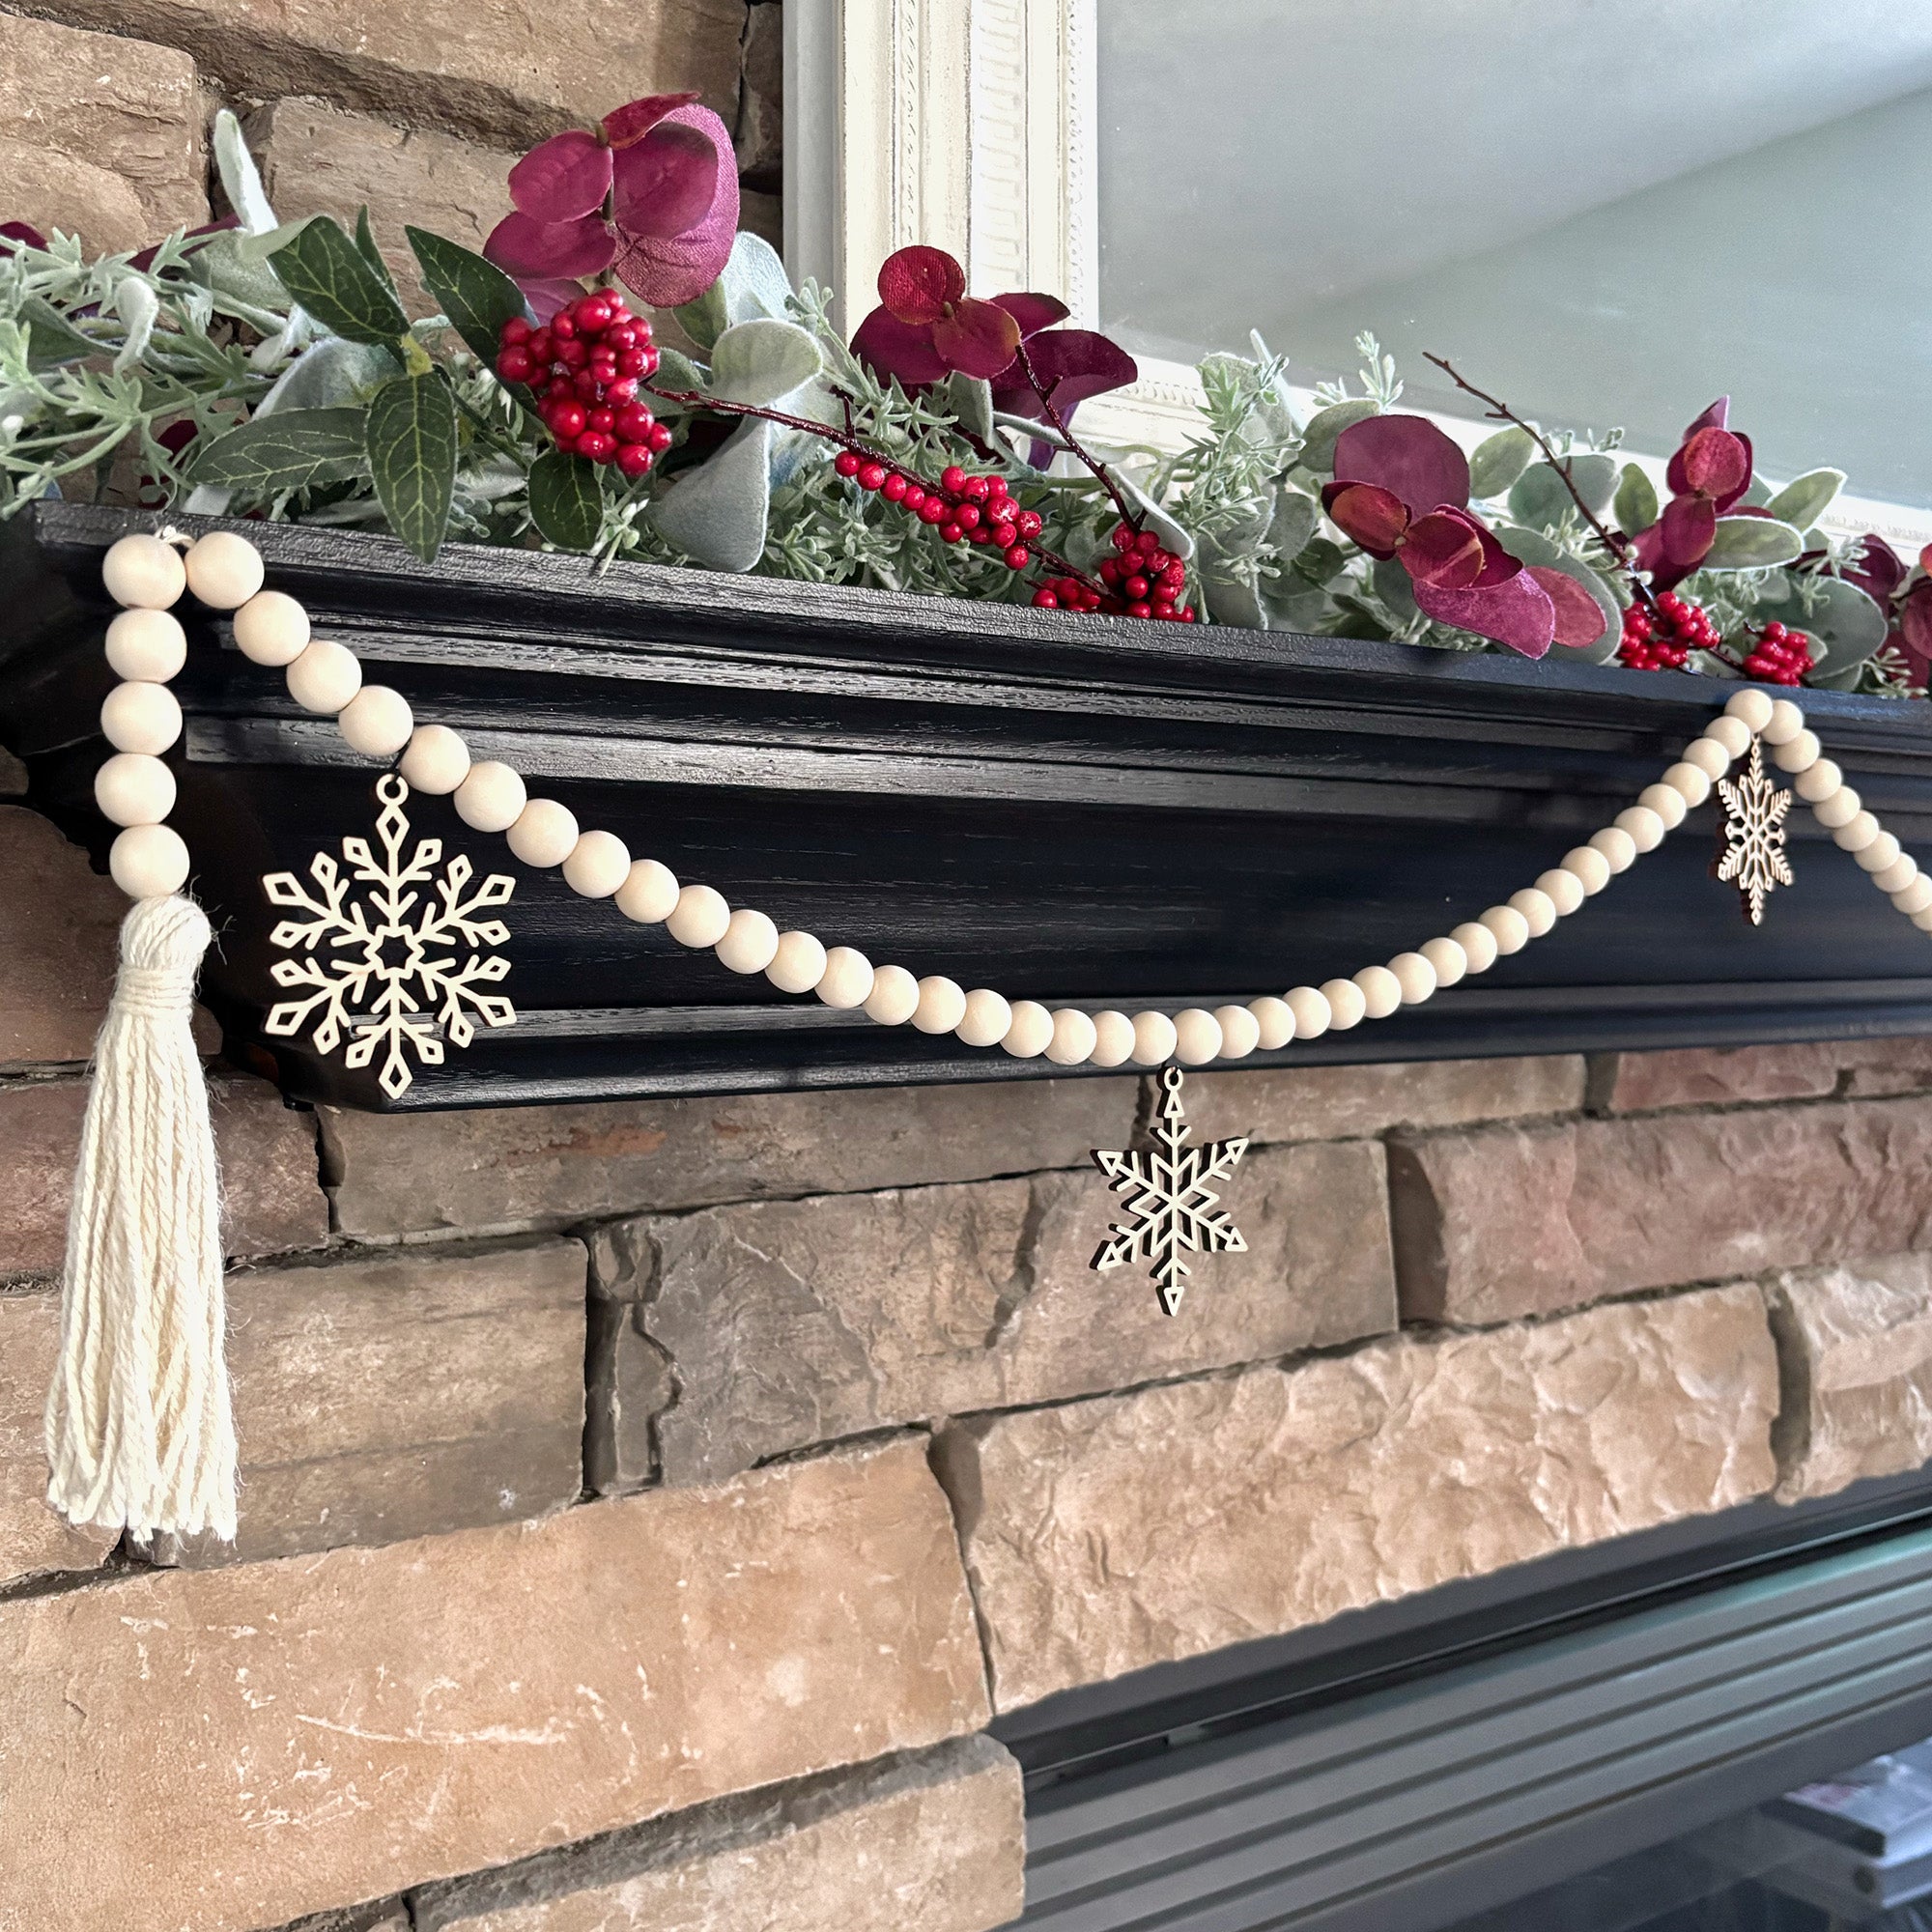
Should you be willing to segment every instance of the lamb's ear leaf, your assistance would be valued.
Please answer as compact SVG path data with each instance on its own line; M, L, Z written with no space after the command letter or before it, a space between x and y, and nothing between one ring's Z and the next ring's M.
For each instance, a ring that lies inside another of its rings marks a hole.
M554 447L538 458L529 472L528 493L532 520L543 536L562 551L589 552L602 526L603 503L601 472L597 465Z
M674 485L652 500L647 516L660 534L696 561L711 569L741 573L751 570L763 554L770 515L772 423L749 417L705 463L679 473Z
M418 374L400 376L375 391L368 408L367 440L370 464L378 497L392 531L423 561L433 560L442 542L449 519L458 455L458 417L455 400L441 371L434 367Z

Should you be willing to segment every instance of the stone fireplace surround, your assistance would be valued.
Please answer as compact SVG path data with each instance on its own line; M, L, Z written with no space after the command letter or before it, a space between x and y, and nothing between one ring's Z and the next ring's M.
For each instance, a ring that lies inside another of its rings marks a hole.
M217 1066L243 1484L239 1545L131 1551L62 1526L40 1503L39 1409L51 1356L64 1195L118 909L108 889L38 815L0 805L0 1141L12 1184L0 1216L0 1916L53 1932L460 1927L469 1932L613 1932L618 1926L989 1929L1022 1909L1024 1759L1040 1767L1071 1700L1206 1672L1178 1726L1207 1722L1264 1639L1275 1672L1483 1589L1544 1591L1554 1564L1654 1560L1654 1541L1774 1525L1930 1456L1932 1047L1909 1041L1214 1074L1189 1087L1202 1131L1252 1130L1237 1201L1251 1249L1204 1265L1179 1320L1086 1265L1108 1208L1086 1150L1122 1144L1141 1096L1136 1079L567 1106L402 1118L286 1110L262 1081ZM1038 1775L1032 1801L1043 1851L1055 1802Z

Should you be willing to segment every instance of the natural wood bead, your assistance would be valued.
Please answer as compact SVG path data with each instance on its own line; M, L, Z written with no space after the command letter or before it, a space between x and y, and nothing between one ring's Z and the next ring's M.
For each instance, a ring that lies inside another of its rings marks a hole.
M861 1007L871 992L874 975L869 957L852 947L838 946L828 950L826 969L814 988L817 997L826 1006L839 1009L849 1009Z
M899 1026L909 1021L917 1008L920 996L918 981L908 970L893 963L875 969L873 987L865 1004L864 1011L876 1023L887 1026Z
M1260 1039L1260 1025L1254 1013L1245 1006L1230 1004L1213 1009L1213 1016L1221 1032L1220 1057L1227 1059L1244 1058L1254 1051Z
M611 897L629 877L632 857L624 840L605 830L592 830L581 834L562 864L562 877L573 892L589 898Z
M1839 790L1844 782L1841 769L1834 761L1821 756L1806 769L1798 775L1792 788L1802 800L1814 805L1822 802Z
M1133 1016L1135 1042L1132 1059L1135 1064L1143 1065L1160 1065L1177 1056L1177 1031L1174 1021L1164 1013L1149 1009Z
M1044 1006L1033 1001L1024 1000L1011 1004L1009 1026L998 1044L1014 1058L1028 1059L1038 1057L1052 1038L1054 1027L1053 1015Z
M1689 808L1685 794L1669 784L1659 782L1645 787L1639 795L1637 803L1656 813L1667 831L1676 829L1686 817Z
M675 908L681 886L671 869L654 860L640 860L633 863L625 880L614 895L614 904L627 920L640 923L658 923L667 919Z
M1438 988L1450 987L1460 982L1469 972L1468 954L1459 941L1450 937L1436 937L1425 942L1419 951L1435 974L1435 983Z
M281 668L298 657L311 639L311 622L305 608L292 596L277 590L261 590L235 611L231 627L237 647L255 664Z
M305 709L325 716L337 714L355 697L362 683L362 668L354 653L330 639L314 639L285 669L285 681L291 696Z
M102 559L102 582L109 597L123 607L161 610L177 604L186 585L186 571L180 552L154 535L133 534L122 537L109 547Z
M1438 985L1437 974L1430 959L1422 952L1406 952L1397 955L1388 962L1386 969L1397 982L1401 1004L1406 1005L1420 1004L1433 996Z
M1480 916L1479 923L1488 929L1492 936L1498 953L1513 954L1527 945L1532 935L1527 922L1522 913L1513 905L1492 906Z
M1932 931L1932 906L1922 911L1910 915L1912 925L1923 931Z
M1822 826L1830 830L1835 830L1851 822L1860 812L1861 806L1860 794L1849 785L1843 785L1829 798L1821 801L1812 808L1815 820Z
M185 662L186 640L183 627L170 611L148 609L129 609L122 611L107 626L104 647L108 665L121 679L166 684L180 671Z
M1693 809L1705 803L1711 794L1712 782L1711 776L1695 765L1680 761L1665 771L1661 781L1680 794L1688 808Z
M454 792L467 779L472 762L465 740L450 727L439 724L416 726L400 762L400 775L414 791L440 796Z
M1713 781L1725 775L1732 761L1730 754L1720 742L1707 735L1692 741L1685 749L1682 761L1700 771Z
M1895 836L1881 829L1875 838L1853 854L1856 863L1862 870L1874 874L1884 870L1895 864L1901 855L1901 847Z
M182 734L182 713L178 700L164 684L129 682L116 686L102 702L99 716L103 736L118 750L156 756L169 749Z
M1555 904L1548 895L1536 888L1527 888L1512 895L1508 904L1524 919L1530 938L1540 938L1552 929L1558 917Z
M1861 810L1850 820L1833 832L1833 842L1842 850L1855 854L1865 849L1880 837L1881 828L1877 819L1870 812Z
M1761 734L1766 744L1775 747L1784 744L1795 738L1805 727L1804 713L1798 704L1786 698L1777 698L1773 704L1771 717L1762 730Z
M505 832L517 821L528 799L524 780L509 765L488 759L472 765L456 789L452 801L457 815L470 828L488 833Z
M156 823L131 826L118 833L109 850L109 870L115 884L131 898L141 899L166 896L179 891L187 878L190 866L188 850L179 834L166 825Z
M1611 875L1607 861L1591 846L1578 846L1566 853L1560 868L1574 877L1584 895L1593 895L1604 889Z
M1102 1066L1114 1066L1125 1064L1133 1055L1136 1039L1133 1020L1122 1011L1108 1009L1094 1015L1095 1041L1091 1058L1094 1064Z
M1540 874L1534 882L1534 890L1549 900L1558 918L1570 916L1580 907L1586 895L1581 881L1572 870L1559 867L1550 868Z
M1047 1059L1058 1065L1074 1065L1088 1063L1096 1042L1096 1032L1093 1018L1083 1011L1071 1008L1054 1010L1052 1034L1045 1050Z
M731 909L722 895L706 885L686 885L680 892L677 903L666 922L667 931L679 943L695 950L714 949L728 928Z
M800 929L781 933L774 958L765 969L766 978L782 992L801 994L810 992L824 973L826 949L816 937ZM673 907L671 917L675 917L678 907Z
M1359 1024L1367 1011L1366 998L1361 988L1353 980L1337 978L1323 983L1319 990L1329 1009L1329 1027L1335 1031L1349 1030Z
M1661 816L1646 807L1639 805L1624 809L1612 823L1631 838L1637 853L1642 854L1656 849L1664 839L1666 828Z
M775 923L766 914L752 908L740 908L732 911L724 935L717 942L714 951L721 963L732 972L744 975L763 973L771 964L778 951L780 936Z
M559 802L550 798L531 798L504 835L512 854L526 865L541 869L560 866L573 849L581 833L575 815ZM686 943L710 944L712 940Z
M934 1033L951 1031L966 1044L983 1048L997 1045L1010 1024L1011 1005L993 989L978 988L966 991L940 976L921 980L921 1004L914 1022L921 1030ZM937 1018L949 1010L954 1017L951 1028L927 1023L928 1005Z
M1761 732L1771 721L1773 714L1773 702L1769 695L1760 688L1749 686L1736 693L1728 699L1724 708L1727 715L1742 722L1750 733Z
M1733 761L1744 757L1748 752L1753 733L1746 724L1735 716L1727 713L1712 721L1703 735L1719 744Z
M1896 909L1910 917L1932 907L1932 877L1919 871L1908 884L1890 894L1891 901Z
M1257 1044L1263 1051L1278 1050L1295 1037L1296 1022L1293 1010L1284 1000L1270 996L1264 996L1249 1003L1248 1010L1257 1022Z
M412 711L401 694L386 686L364 686L337 715L337 729L350 748L362 755L384 759L392 758L408 745L414 729Z
M1894 895L1908 889L1919 875L1918 862L1908 853L1901 852L1889 867L1872 870L1871 877L1874 885L1889 895Z
M186 584L198 601L213 610L234 610L249 602L262 588L266 569L260 551L246 539L230 531L212 531L190 544L184 560Z
M1010 1020L1009 1005L999 995L985 988L969 993L945 976L928 976L918 980L919 997L912 1023L918 1030L930 1034L955 1033L968 1044L986 1047L997 1043Z
M1499 949L1495 933L1486 924L1479 922L1465 922L1453 928L1449 937L1464 953L1470 974L1478 974L1490 970L1498 955Z
M1402 988L1397 977L1386 966L1371 965L1352 975L1352 980L1363 996L1365 1017L1379 1020L1392 1014L1402 1005Z
M1772 762L1780 770L1790 774L1803 774L1815 765L1822 753L1819 738L1808 729L1803 729L1786 742L1776 747L1772 753Z
M162 823L175 807L178 784L170 768L156 756L123 751L105 760L95 777L94 793L98 808L109 821L122 827Z
M1284 996L1284 1003L1293 1014L1294 1024L1293 1038L1308 1039L1320 1037L1328 1030L1332 1022L1332 1011L1329 1001L1321 991L1312 986L1302 985L1290 990Z
M1222 1045L1221 1028L1211 1012L1198 1008L1188 1008L1173 1015L1176 1037L1174 1056L1185 1065L1206 1065L1219 1056Z
M1594 834L1588 843L1605 858L1613 873L1622 873L1633 865L1637 855L1637 847L1630 832L1614 824Z

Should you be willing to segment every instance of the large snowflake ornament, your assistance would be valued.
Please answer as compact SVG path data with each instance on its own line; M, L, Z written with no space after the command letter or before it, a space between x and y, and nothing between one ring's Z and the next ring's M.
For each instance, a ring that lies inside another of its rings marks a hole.
M1176 1315L1189 1271L1181 1256L1190 1252L1246 1252L1245 1240L1208 1183L1230 1177L1248 1147L1247 1136L1191 1147L1180 1096L1184 1074L1171 1065L1162 1070L1163 1098L1153 1131L1155 1145L1150 1150L1093 1151L1111 1187L1122 1195L1128 1218L1112 1226L1091 1265L1103 1272L1124 1264L1148 1263L1163 1312Z
M1772 783L1764 775L1760 740L1753 735L1747 775L1738 781L1720 780L1717 786L1725 808L1723 835L1728 842L1716 870L1719 881L1737 883L1747 919L1754 925L1763 923L1765 898L1776 885L1792 885L1795 879L1786 855L1784 820L1791 805L1792 793Z
M384 1055L379 1083L393 1100L413 1082L408 1054L428 1067L442 1065L445 1045L469 1046L478 1021L494 1029L513 1025L516 1011L507 998L481 990L508 976L509 959L487 951L508 941L507 924L482 915L511 899L514 879L492 874L472 893L473 865L459 854L436 876L443 852L441 839L422 838L406 857L408 785L393 773L378 781L380 857L365 838L350 836L340 841L348 874L327 852L317 852L309 866L314 894L291 871L264 876L263 886L271 904L299 910L274 926L270 943L305 956L277 960L270 971L277 986L303 992L271 1008L264 1028L270 1036L294 1036L315 1019L311 1045L326 1056L347 1039L346 1068L368 1067L380 1047Z

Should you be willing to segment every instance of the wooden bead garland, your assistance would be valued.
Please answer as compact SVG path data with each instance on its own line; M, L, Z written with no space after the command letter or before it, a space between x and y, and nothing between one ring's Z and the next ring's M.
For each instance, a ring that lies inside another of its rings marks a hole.
M1760 739L1817 820L1918 928L1932 932L1932 880L1862 807L1795 703L1747 685L1637 800L1509 900L1379 966L1244 1004L1166 1013L1056 1009L871 961L856 950L787 930L754 908L732 908L713 887L683 884L657 860L635 860L614 833L582 829L560 802L528 797L522 776L498 761L473 762L462 736L442 724L417 725L406 699L386 687L363 687L360 664L338 640L316 638L298 600L264 586L261 554L240 534L215 530L182 551L162 537L125 536L103 557L102 582L123 611L108 628L107 660L123 681L102 705L102 731L117 752L100 769L95 790L102 814L121 827L109 859L114 879L134 897L168 895L185 884L190 864L185 843L163 822L176 802L174 777L159 756L181 736L181 709L166 686L185 662L185 633L168 611L188 589L209 608L232 611L235 643L253 663L283 668L291 695L308 710L332 716L351 750L399 764L404 781L428 794L447 796L471 829L504 834L515 855L533 867L561 867L566 884L639 923L663 923L682 946L713 950L728 971L764 974L776 987L871 1018L1065 1065L1196 1064L1237 1059L1391 1015L1492 966L1574 914L1709 799L1715 782Z

